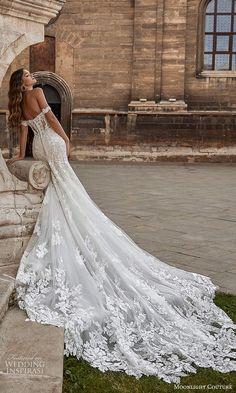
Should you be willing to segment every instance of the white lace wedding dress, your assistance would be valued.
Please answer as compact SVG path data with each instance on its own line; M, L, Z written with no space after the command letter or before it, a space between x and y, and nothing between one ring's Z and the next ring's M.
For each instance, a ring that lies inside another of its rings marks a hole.
M44 114L51 108L47 105L37 117L22 123L30 126L34 131L33 154L35 159L47 161L51 171L51 182L47 188L39 215L32 236L22 257L16 279L16 290L19 307L26 311L30 320L64 327L65 354L81 357L102 371L123 371L138 378L142 375L155 375L167 382L180 382L180 377L196 372L196 366L210 367L223 373L236 370L236 326L226 313L215 305L213 301L217 287L209 277L170 266L141 248L120 228L103 213L90 197L68 162L65 142L50 126Z

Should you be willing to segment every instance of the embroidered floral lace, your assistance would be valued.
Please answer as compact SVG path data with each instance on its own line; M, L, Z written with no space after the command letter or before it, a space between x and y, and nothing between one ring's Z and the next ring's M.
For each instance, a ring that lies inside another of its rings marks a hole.
M209 277L170 266L142 249L120 228L105 215L90 197L68 162L65 142L50 126L44 114L50 109L49 105L34 119L26 121L24 125L30 125L34 132L33 151L33 158L46 161L51 168L51 181L46 191L41 209L32 236L22 257L16 279L16 288L19 307L26 311L30 320L64 327L65 353L81 357L100 370L123 371L138 378L142 375L155 375L167 382L180 382L180 377L196 372L196 367L210 367L223 373L236 370L236 336L234 330L236 326L226 313L215 305L213 301L217 287Z

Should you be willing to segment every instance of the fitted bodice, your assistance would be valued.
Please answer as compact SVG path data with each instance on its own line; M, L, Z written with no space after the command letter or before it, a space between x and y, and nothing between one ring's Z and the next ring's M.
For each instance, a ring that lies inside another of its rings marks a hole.
M45 112L46 114L50 109L51 111L51 107L48 105L47 107L43 108L41 112L35 117L33 119L25 120L21 121L21 124L25 126L27 126L29 125L32 129L34 133L34 135L38 135L40 131L44 130L46 127L50 127L50 126L45 116Z
M39 160L54 162L57 166L61 164L68 163L67 155L66 150L66 145L64 140L50 125L45 116L45 114L51 109L49 105L47 107L42 109L42 110L37 116L32 119L28 120L24 120L20 123L25 126L30 126L34 133L34 135L32 147L32 151L34 159Z

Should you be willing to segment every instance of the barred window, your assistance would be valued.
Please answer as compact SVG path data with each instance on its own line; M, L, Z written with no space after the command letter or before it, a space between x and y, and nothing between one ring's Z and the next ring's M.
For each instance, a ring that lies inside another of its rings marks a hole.
M204 70L236 70L236 0L211 0L207 5L205 13L204 42Z

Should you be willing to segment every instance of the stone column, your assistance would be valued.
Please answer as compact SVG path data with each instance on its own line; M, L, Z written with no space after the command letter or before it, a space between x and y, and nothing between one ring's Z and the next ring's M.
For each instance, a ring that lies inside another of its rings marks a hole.
M157 102L159 102L161 98L161 92L162 70L162 61L163 45L164 23L164 4L165 0L157 0L157 11L156 32L156 44L155 65L155 96L152 98Z
M163 37L161 71L161 100L164 101L170 98L175 98L178 100L184 101L185 69L185 48L186 34L187 0L164 0L163 27Z
M0 155L0 247L1 251L0 256L0 273L18 265L19 260L22 255L32 233L41 205L44 196L44 192L50 180L50 173L46 163L38 161L28 160L17 161L9 166L9 171L4 159Z
M132 92L131 96L132 102L141 98L146 98L153 101L155 92L155 82L156 34L157 0L135 0L134 21L134 35L133 58Z
M10 173L0 150L0 247L1 251L0 260L0 268L6 269L7 266L17 263L25 248L30 237L37 218L43 197L43 188L45 188L49 180L49 173L42 163L36 163L33 168L29 163L17 162L12 169L15 174L21 176L24 181L19 180L14 174ZM44 40L44 25L48 23L50 19L56 16L66 0L43 0L35 2L34 0L1 0L0 5L0 87L3 78L9 66L15 58L22 50L31 45Z

